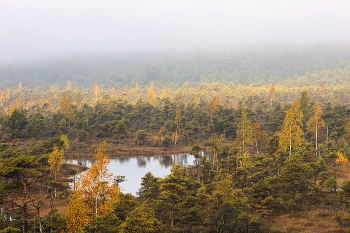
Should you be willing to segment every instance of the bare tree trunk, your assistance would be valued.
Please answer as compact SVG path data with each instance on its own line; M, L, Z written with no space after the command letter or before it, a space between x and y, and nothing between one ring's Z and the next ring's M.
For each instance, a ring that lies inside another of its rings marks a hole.
M291 145L292 141L291 130L291 125L290 127L290 136L289 137L290 141L290 145L289 148L290 146L289 150L290 148L289 153L289 158L291 155Z
M55 187L55 189L54 189L54 198L56 199L57 198L57 188ZM54 177L56 182L57 181L57 172L56 172L56 168L54 172ZM56 185L55 185L56 186Z
M23 233L27 233L27 215L26 204L24 204L22 208L23 212Z
M318 124L317 123L319 122L316 121L316 156L317 156L318 142Z
M176 128L175 138L174 142L175 140L175 146L177 142L177 130Z

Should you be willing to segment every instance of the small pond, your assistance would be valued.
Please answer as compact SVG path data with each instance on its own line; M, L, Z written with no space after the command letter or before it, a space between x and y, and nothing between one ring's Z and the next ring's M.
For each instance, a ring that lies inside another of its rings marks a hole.
M194 165L195 156L188 154L180 154L178 155L152 156L144 157L126 157L116 158L110 159L109 167L109 171L113 173L114 176L121 175L125 176L126 181L120 184L121 190L124 193L130 193L136 195L140 187L141 182L141 178L144 177L147 172L151 172L154 176L163 178L171 172L171 168L178 164L183 166ZM71 164L75 164L84 165L90 168L94 161L87 159L79 159L75 160L71 159L66 161L66 163Z

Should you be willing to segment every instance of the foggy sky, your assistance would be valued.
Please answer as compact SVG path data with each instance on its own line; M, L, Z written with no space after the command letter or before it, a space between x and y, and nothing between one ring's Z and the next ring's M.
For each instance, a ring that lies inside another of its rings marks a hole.
M271 42L306 42L350 40L350 0L295 0L291 1L271 0L236 0L226 1L222 0L210 1L203 0L193 1L178 0L174 1L162 0L125 0L121 1L111 0L0 0L0 62L5 63L18 59L23 59L44 56L59 56L84 52L108 51L119 52L143 52L159 50L165 51L181 49L185 50L216 49L228 48L240 44L249 44Z

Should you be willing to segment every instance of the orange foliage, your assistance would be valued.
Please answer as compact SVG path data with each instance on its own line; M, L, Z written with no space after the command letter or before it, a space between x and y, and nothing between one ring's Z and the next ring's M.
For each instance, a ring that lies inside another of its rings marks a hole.
M95 81L94 88L94 94L96 97L96 102L99 95L99 87Z
M18 91L21 91L22 89L22 83L20 82L18 86Z
M113 174L109 172L108 167L109 162L108 158L104 155L106 142L99 144L98 151L95 156L96 161L92 166L85 174L81 175L81 180L73 192L70 198L70 202L66 214L66 219L67 227L69 232L79 232L89 221L85 216L93 216L93 218L101 217L105 217L113 211L114 207L119 201L119 187L112 184Z
M71 88L72 84L68 79L67 81L66 90L70 90Z
M83 190L81 189L77 189L73 191L72 191L70 196L69 199L69 204L66 210L65 218L67 227L68 228L68 232L73 233L78 233L83 231L85 225L89 223L88 213L88 210L85 203L83 197L82 199L83 194Z

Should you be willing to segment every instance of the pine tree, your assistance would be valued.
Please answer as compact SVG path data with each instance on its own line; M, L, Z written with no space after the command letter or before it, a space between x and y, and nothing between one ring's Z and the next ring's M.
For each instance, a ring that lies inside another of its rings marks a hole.
M161 223L158 219L156 219L154 210L151 207L150 201L146 201L129 213L125 221L121 226L122 231L120 232L126 233L145 232L154 233L158 233L167 232L167 228L163 225Z
M30 191L38 188L34 186L37 186L38 181L43 175L40 169L41 165L38 161L37 157L35 156L20 155L19 157L12 156L8 158L0 160L0 177L6 179L6 182L1 182L0 187L2 200L4 202L11 202L13 206L19 208L22 215L23 227L23 233L28 232L28 212L29 204L42 198L47 192L38 194Z

